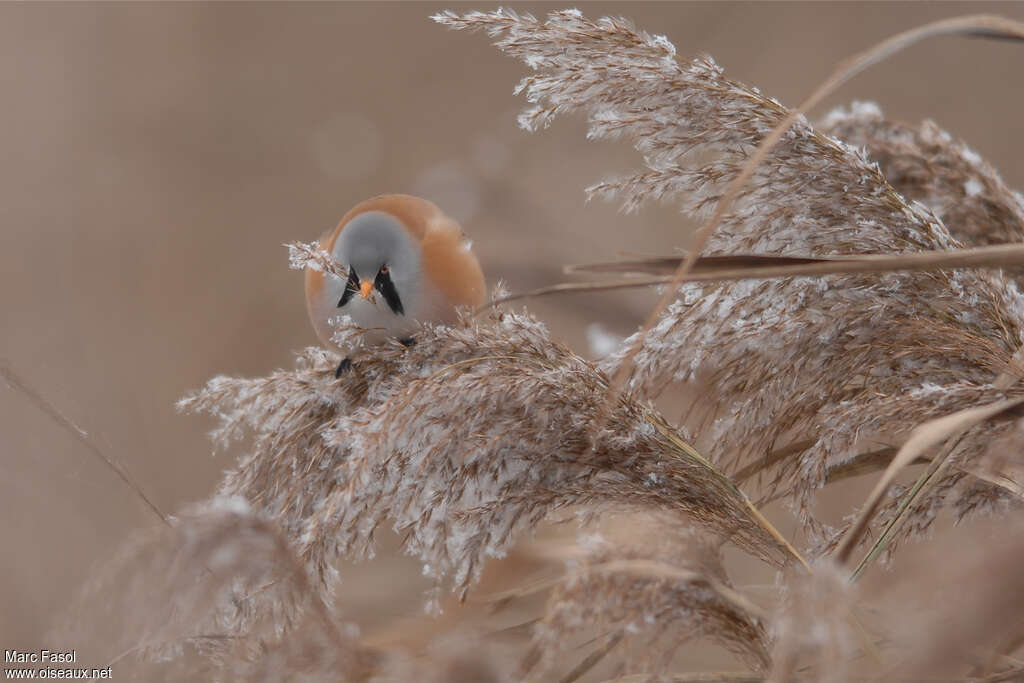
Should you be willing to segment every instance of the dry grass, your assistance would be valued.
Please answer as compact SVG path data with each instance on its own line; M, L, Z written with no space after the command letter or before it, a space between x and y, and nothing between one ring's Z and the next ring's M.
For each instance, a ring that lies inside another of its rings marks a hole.
M410 349L396 342L363 349L361 331L340 321L335 340L342 349L361 349L354 372L335 379L336 355L318 347L300 352L295 368L255 379L214 378L179 407L217 416L216 444L242 440L245 450L212 498L134 542L85 589L71 628L90 633L109 658L132 659L142 680L498 680L596 678L687 681L1012 680L1024 675L1017 650L1024 644L1019 407L1024 303L1012 270L919 262L920 269L883 266L669 285L670 304L616 353L596 364L551 340L543 324L527 313L493 307L454 326L423 326ZM628 211L651 199L670 201L697 218L714 214L704 256L733 258L722 267L764 267L767 257L789 257L785 267L871 261L866 255L897 258L1019 241L1024 232L1024 200L972 151L930 122L917 127L886 120L874 104L831 113L819 128L758 91L730 80L709 57L680 62L669 40L639 31L623 20L589 21L576 11L555 12L546 20L500 11L434 17L454 29L482 29L534 71L518 86L530 103L519 122L532 131L573 110L586 114L591 138L625 138L642 154L644 170L591 187L590 194L620 198ZM417 652L366 641L332 598L341 560L372 557L378 528L391 525L434 583L427 606L437 611L448 588L465 600L487 564L558 515L583 526L578 545L547 558L565 571L528 586L510 586L502 605L542 594L545 604L518 641L499 638L467 618ZM871 498L837 530L818 517L813 502L834 481L887 469ZM859 580L862 571L929 529L943 513L958 521L981 512L989 519L969 537L946 531L931 544L899 550L909 564ZM806 563L747 496L789 501L809 538ZM768 593L730 582L722 554L735 547L778 571ZM687 425L675 425L652 403L667 386L693 382L707 388ZM679 649L693 641L716 643L734 656L736 671L691 672L680 668ZM292 247L292 266L334 271L314 244ZM1022 35L1020 25L990 19L949 24L1005 37ZM677 284L698 261L699 249L683 261L667 254ZM903 469L916 466L916 482L894 485ZM988 266L1006 266L1006 250L993 249ZM706 455L695 451L690 434L712 444ZM627 378L625 392L615 391L614 375ZM631 527L611 523L628 510ZM923 546L933 559L911 562Z

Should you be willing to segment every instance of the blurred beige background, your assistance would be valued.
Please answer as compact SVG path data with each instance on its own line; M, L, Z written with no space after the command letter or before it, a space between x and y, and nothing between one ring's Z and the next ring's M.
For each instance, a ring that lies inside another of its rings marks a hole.
M619 250L664 251L684 243L690 227L669 205L621 217L613 204L583 204L583 187L639 164L628 145L586 142L581 120L562 120L535 136L517 129L514 85L527 69L491 48L487 36L452 33L427 19L438 9L490 9L497 5L413 4L0 4L0 150L0 356L121 463L164 511L209 495L231 456L210 456L207 419L175 414L174 401L216 374L257 375L290 364L292 351L316 342L302 305L302 275L287 268L286 241L315 239L357 201L387 191L427 196L462 222L489 277L520 291L559 280L562 263L607 259ZM0 648L48 647L41 635L81 582L132 531L154 522L122 482L26 399L0 382ZM1024 4L836 4L628 3L579 4L586 15L620 14L673 41L682 57L708 52L734 77L794 106L843 58L898 31L941 17L991 11L1024 20ZM928 117L967 141L1016 187L1024 186L1024 144L1021 140L1024 45L943 38L919 45L858 77L815 113L854 99L875 99L891 117L915 122ZM342 594L349 614L368 627L421 610L415 564L385 553L368 568L355 569ZM528 305L562 339L589 355L585 329L594 322L615 334L628 334L643 317L650 294L551 297ZM513 5L537 14L566 5Z

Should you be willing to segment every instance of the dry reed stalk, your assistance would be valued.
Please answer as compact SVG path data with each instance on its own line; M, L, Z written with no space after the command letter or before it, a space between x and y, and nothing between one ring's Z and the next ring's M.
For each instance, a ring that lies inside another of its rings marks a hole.
M35 389L17 372L6 359L0 358L0 375L8 385L26 397L41 411L84 446L95 457L118 476L121 480L157 518L166 523L167 518L163 511L147 496L141 487L128 472L124 465L104 452L94 441L84 429L67 417L62 412Z
M813 493L872 442L898 443L914 423L1005 396L992 382L1008 366L1024 335L1024 301L1014 284L997 272L940 271L742 281L717 285L686 284L649 334L635 336L601 366L611 375L631 361L630 388L655 395L671 382L704 379L713 387L714 404L702 406L714 424L711 434L720 463L735 469L769 458L783 437L808 444L773 464L768 493L796 498L804 524L824 532L812 511ZM876 166L854 147L818 131L800 116L752 171L746 168L755 148L786 119L790 110L755 90L727 79L709 57L681 63L666 38L647 34L618 19L587 20L576 11L554 12L544 21L502 10L490 13L442 14L434 18L454 28L487 30L500 50L523 60L534 72L517 86L531 104L519 120L530 131L547 126L558 113L585 112L591 138L626 138L642 155L646 170L625 178L603 182L588 189L590 195L619 197L628 211L651 199L676 201L684 212L700 218L714 212L741 171L752 174L707 242L709 255L754 254L820 258L841 255L900 254L957 249L963 246L931 210L896 193ZM971 508L1004 500L1005 492L972 478L955 487L964 469L984 454L987 435L970 434L954 468L917 508L920 530L947 498ZM629 347L642 337L642 344L634 357Z
M307 269L332 275L344 281L348 276L347 269L339 263L326 251L321 248L319 242L305 243L298 241L294 241L283 245L289 250L289 264L292 269L303 270Z
M673 511L736 542L762 558L783 561L785 554L741 492L686 444L649 405L623 395L591 449L591 431L609 379L588 362L550 340L543 325L524 314L496 313L491 319L455 327L423 326L411 349L396 343L363 349L353 372L335 379L336 356L321 349L306 349L295 369L252 380L216 378L203 390L181 402L182 409L214 413L222 420L213 437L222 445L248 431L253 435L251 446L222 482L219 494L240 496L277 523L297 542L298 554L322 587L333 584L333 561L340 555L356 558L372 555L374 529L389 521L404 538L405 550L425 562L425 571L440 581L451 575L452 585L464 594L487 556L500 556L520 533L530 530L552 511L570 506L617 503ZM335 339L343 349L359 346L361 330L341 326Z
M919 479L922 484L944 465L942 457L949 457L970 429L1015 408L1024 402L1024 396L1015 399L999 401L993 404L970 408L926 422L915 428L906 442L899 450L866 501L857 518L836 550L835 559L841 563L846 562L892 483L901 470L913 463L923 454L943 442L949 442L947 448L934 458L925 474L925 478ZM886 528L879 540L854 572L854 578L858 575L888 535L893 534L895 519ZM906 510L914 502L913 497L903 497L902 509Z
M370 557L378 525L391 523L430 576L464 596L485 563L559 509L588 520L622 507L656 514L629 542L590 541L553 588L523 668L550 671L569 638L598 629L601 642L561 680L575 681L618 650L620 680L838 681L882 674L893 680L956 669L994 682L1021 673L1011 656L1023 641L1019 530L1006 523L1006 548L983 544L968 554L945 548L946 571L889 583L883 606L869 605L871 592L828 561L785 578L780 609L771 616L728 582L718 552L727 540L780 567L798 555L739 490L644 399L673 381L710 380L718 402L704 407L714 426L715 459L746 477L771 473L770 494L795 500L808 528L821 527L810 509L814 491L832 480L893 463L840 549L845 560L862 539L882 531L921 532L945 505L961 516L1018 498L993 448L1019 447L1021 426L1003 418L1024 398L1019 386L1024 298L1002 272L942 271L862 273L684 285L649 334L637 335L609 360L593 365L551 340L542 324L525 314L491 311L489 318L420 328L415 346L362 344L362 331L340 319L334 341L358 359L351 373L335 378L336 354L306 348L294 369L251 380L217 377L179 406L217 415L216 444L249 437L245 452L222 481L217 499L189 511L133 546L86 592L122 622L113 646L172 658L194 649L214 680L515 680L480 657L490 643L474 640L415 654L367 648L330 609L337 559ZM681 64L667 39L637 31L622 19L585 20L578 11L553 12L546 22L503 10L434 17L453 28L484 29L537 72L519 85L533 105L519 120L529 130L545 126L560 112L586 111L592 137L627 137L643 155L647 171L592 187L591 194L617 195L630 210L647 200L672 198L694 216L716 213L717 231L704 231L714 259L785 257L789 267L816 267L838 256L899 255L920 262L963 245L997 243L1024 235L1020 198L964 146L926 124L919 131L890 123L865 104L829 117L825 128L868 147L895 176L900 195L866 156L752 89L727 79L708 57ZM699 636L720 641L754 673L674 674L671 658L681 644ZM902 595L951 593L981 574L988 578L917 622ZM315 243L290 245L292 266L345 274ZM901 467L929 463L912 494L883 498ZM930 31L963 29L965 21L952 20L886 41L882 52ZM608 376L630 367L630 391L619 395ZM921 430L898 450L913 425L951 415ZM676 270L675 281L697 262L699 248ZM861 615L886 615L868 631ZM886 534L870 553L894 547ZM935 618L963 622L939 629ZM709 540L689 535L695 525Z
M699 257L692 268L683 276L661 274L654 277L588 282L569 282L546 286L525 292L507 295L483 305L482 310L512 301L556 294L603 291L670 285L674 283L699 283L842 274L874 273L923 272L965 268L1012 269L1024 265L1024 246L1017 244L996 245L952 250L924 251L892 255L860 254L849 256L837 255L816 258L745 254ZM633 275L672 272L685 262L685 257L662 257L589 264L574 264L566 267L566 272L575 273L600 272L615 272Z

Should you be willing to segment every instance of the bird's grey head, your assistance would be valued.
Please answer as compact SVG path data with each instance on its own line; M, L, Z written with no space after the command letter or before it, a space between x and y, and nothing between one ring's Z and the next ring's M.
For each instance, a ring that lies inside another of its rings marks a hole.
M412 304L417 291L416 285L420 277L421 262L420 253L408 231L390 214L379 211L369 211L356 216L342 229L334 246L333 257L350 271L349 283L339 307L354 295L358 295L361 282L374 283L374 289L395 314L404 314Z

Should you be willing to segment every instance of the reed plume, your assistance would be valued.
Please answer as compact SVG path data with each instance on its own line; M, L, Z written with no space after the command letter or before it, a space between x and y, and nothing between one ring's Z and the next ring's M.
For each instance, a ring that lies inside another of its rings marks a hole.
M958 240L970 246L1019 242L1024 238L1024 197L1007 186L995 169L963 141L959 140L930 120L914 125L886 119L880 107L871 102L856 102L849 107L837 109L826 116L821 125L822 131L865 151L868 158L876 163L889 184L908 200L920 202L936 214Z
M685 285L643 342L632 363L629 386L647 395L658 395L670 382L705 382L707 403L698 407L707 421L696 426L715 443L711 456L730 472L767 475L769 496L793 498L808 529L824 531L813 513L814 492L861 455L899 442L913 425L948 410L1000 399L1007 390L992 383L1009 366L1024 334L1024 302L1015 284L999 272L961 271L843 275ZM525 62L534 72L517 86L531 104L518 119L528 131L546 127L556 115L577 111L587 116L589 138L625 138L641 154L645 169L627 177L603 181L587 189L591 196L618 197L627 211L650 199L675 201L682 212L699 218L710 212L760 141L789 111L780 103L728 78L708 56L681 62L668 39L636 30L627 21L605 18L592 22L575 11L553 12L546 21L501 10L492 13L440 14L434 19L453 28L485 30L500 50ZM771 150L708 243L707 255L754 253L806 257L957 249L964 245L928 206L900 195L862 151L800 119ZM920 530L948 498L967 510L1005 501L1007 492L963 473L984 453L989 434L973 433L960 448L954 468L916 509ZM1012 200L991 170L978 165L971 176L1009 208ZM611 375L627 357L633 337L600 366ZM928 184L936 206L943 191L963 192L964 182ZM1020 234L1019 212L1002 212L1004 234ZM941 169L944 157L931 160Z
M679 649L691 641L709 639L730 651L753 672L765 673L771 665L767 614L730 583L723 566L720 545L679 526L674 520L657 514L632 516L627 529L607 530L582 537L574 552L563 551L568 557L565 575L550 593L545 613L533 635L544 664L551 666L570 646L575 635L596 633L610 645L624 651L618 659L617 675L646 673L652 677L671 674L673 660Z
M587 656L560 680L578 680L606 659L618 680L835 681L957 673L958 680L1009 680L1022 672L1013 655L1023 641L1020 607L1019 458L1024 301L1012 272L962 269L840 274L684 284L649 334L628 338L617 352L594 364L552 340L543 323L524 311L491 310L453 325L421 325L412 345L363 343L364 332L342 317L333 340L355 362L349 373L335 376L340 357L331 349L307 348L293 367L253 379L217 377L178 403L182 410L214 415L216 447L242 441L241 454L212 497L134 544L85 593L93 598L117 594L106 606L126 627L110 644L178 662L190 651L214 680L518 680L550 676L573 654L573 639L596 637ZM771 150L708 242L708 255L813 258L865 254L897 255L1019 241L1024 232L1024 203L977 154L929 121L919 127L888 121L874 104L834 111L817 128L801 117ZM641 154L643 170L589 187L589 196L616 197L628 212L650 200L673 201L690 217L708 216L764 138L790 113L784 105L726 77L709 56L682 62L671 43L618 19L589 20L571 9L545 19L499 10L435 15L443 26L488 32L497 47L533 70L517 87L530 103L518 121L527 130L543 129L562 113L583 112L591 139L626 139ZM372 558L376 530L389 524L435 584L427 604L437 612L443 587L465 599L486 565L558 513L573 516L586 527L626 512L638 514L626 533L583 536L569 549L564 574L518 592L546 594L522 657L489 656L495 641L469 624L419 653L366 643L333 598L341 560ZM852 581L874 555L928 529L944 509L958 519L979 511L995 512L996 530L964 554L956 543L938 545L944 571ZM830 530L813 510L816 492L838 479L914 463L930 467L914 487L896 486L863 523ZM810 567L740 489L760 480L764 496L793 503L819 557ZM757 601L727 577L724 549L731 543L779 571L771 600ZM681 644L712 639L733 654L744 671L680 674L674 658ZM709 389L689 426L673 425L652 402L672 383L699 383ZM997 407L907 454L908 434L924 421L992 404ZM314 244L293 243L290 264L344 277L344 269ZM855 546L879 537L856 571L843 564ZM921 596L953 593L973 582L973 589L928 611ZM611 398L611 374L628 368L628 390ZM692 447L688 428L711 446L707 457Z
M517 535L532 528L554 510L569 506L620 503L671 510L734 540L761 557L781 560L779 546L750 515L744 496L724 477L686 447L651 406L628 395L620 398L600 433L591 433L608 387L606 375L565 347L551 341L542 323L525 314L497 313L491 318L453 327L425 325L411 349L396 342L362 350L354 371L338 380L333 373L339 359L332 353L314 347L300 354L296 369L253 380L218 378L179 404L183 409L215 413L222 420L213 437L221 445L249 430L253 445L221 482L219 494L242 496L298 542L297 552L319 584L328 590L334 579L332 564L339 555L358 559L372 555L374 529L389 520L405 538L405 550L425 562L424 571L465 593L486 558L503 554ZM362 330L341 326L334 339L344 348L358 348Z
M169 524L138 535L84 588L59 637L81 644L89 643L121 675L134 675L146 680L284 681L323 680L328 674L358 681L374 658L359 642L351 625L342 621L312 585L304 568L296 562L291 541L274 525L241 498L214 497L170 519ZM128 664L138 656L161 665L129 669Z

